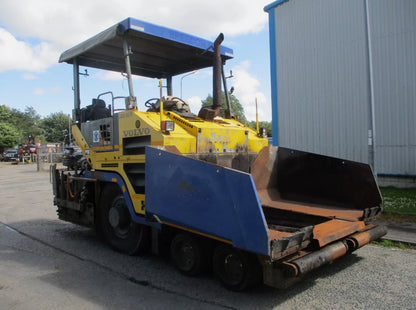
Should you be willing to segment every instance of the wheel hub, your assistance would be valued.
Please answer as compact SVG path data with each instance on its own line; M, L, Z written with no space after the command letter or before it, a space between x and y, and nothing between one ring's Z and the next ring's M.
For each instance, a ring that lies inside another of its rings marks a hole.
M125 207L119 206L115 206L109 209L109 222L110 224L113 228L122 227L129 225L130 221L130 219L128 211Z
M192 246L188 244L183 244L180 250L181 254L181 265L184 270L188 270L188 269L192 268L193 265L195 260L195 254L194 254Z

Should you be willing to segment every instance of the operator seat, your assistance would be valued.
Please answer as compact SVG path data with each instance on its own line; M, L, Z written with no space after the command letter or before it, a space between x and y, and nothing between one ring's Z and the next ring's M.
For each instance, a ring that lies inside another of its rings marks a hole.
M108 108L106 108L106 104L104 100L100 99L93 98L92 100L92 104L81 110L81 118L82 122L85 122L89 120L96 120L104 118L112 116L111 115L111 110Z

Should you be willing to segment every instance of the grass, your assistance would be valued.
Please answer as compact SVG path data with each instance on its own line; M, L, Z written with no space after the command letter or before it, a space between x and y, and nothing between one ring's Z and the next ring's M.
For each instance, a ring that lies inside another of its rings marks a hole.
M386 187L384 188L380 188L384 201L384 210L380 219L381 221L390 222L416 222L416 189L400 189L392 187Z
M396 214L394 214L383 212L379 218L377 218L378 221L383 222L400 223L407 222L416 223L416 216L412 215Z
M407 222L411 222L416 223L416 189L400 189L392 187L385 187L380 189L384 202L384 210L380 217L376 220L383 222L390 222L394 223ZM380 241L373 241L372 244L384 247L392 247L404 250L411 249L416 251L416 246L404 243L387 240L382 240Z
M416 246L394 241L388 240L383 240L379 241L373 241L372 244L378 245L384 247L391 247L398 248L404 250L410 249L415 250L416 250Z

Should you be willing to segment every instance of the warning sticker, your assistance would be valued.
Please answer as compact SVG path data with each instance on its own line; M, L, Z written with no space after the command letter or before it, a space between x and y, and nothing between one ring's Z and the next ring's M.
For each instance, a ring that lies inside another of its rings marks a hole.
M100 141L99 137L100 138L99 130L94 130L93 133L93 143L99 143Z

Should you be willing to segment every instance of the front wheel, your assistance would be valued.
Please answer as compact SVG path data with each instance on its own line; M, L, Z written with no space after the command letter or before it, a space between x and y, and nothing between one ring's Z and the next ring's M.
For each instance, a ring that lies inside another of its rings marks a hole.
M125 199L117 185L113 184L107 184L102 191L102 197L98 213L100 226L100 229L107 243L114 249L120 252L132 255L146 253L150 246L150 227L138 224L132 221Z

